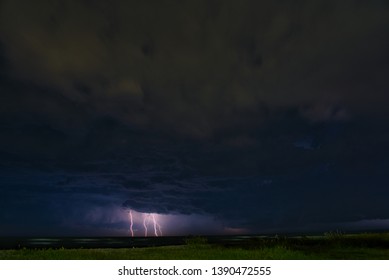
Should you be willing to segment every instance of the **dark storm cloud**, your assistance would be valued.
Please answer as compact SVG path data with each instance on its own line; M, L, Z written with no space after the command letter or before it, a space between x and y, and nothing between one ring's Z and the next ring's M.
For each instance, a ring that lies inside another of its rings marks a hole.
M3 1L0 36L15 77L48 87L98 114L110 115L124 122L139 126L152 126L200 137L207 137L227 127L256 126L262 122L267 109L271 111L286 107L298 107L304 117L317 121L332 119L347 119L356 114L370 112L372 107L379 111L384 109L380 104L385 92L376 84L385 84L388 41L386 35L388 20L388 10L382 1L371 1L364 3L353 1L324 1L274 2L242 1L238 4L234 1L172 1L164 3L157 1L95 1L43 1L38 3L27 1ZM361 87L367 79L375 81L375 88Z
M389 210L385 201L388 163L384 155L389 141L388 120L388 38L389 10L386 1L238 1L43 1L0 1L0 157L2 196L1 224L11 224L18 219L61 227L71 224L84 225L92 228L100 224L120 227L120 222L113 217L114 207L127 207L140 212L154 212L164 214L202 214L215 217L227 226L244 227L257 231L267 228L289 228L324 223L330 224L389 217Z
M116 185L108 180L103 175L90 172L66 172L51 167L45 170L37 169L36 164L32 167L3 167L0 173L2 192L2 199L0 207L0 219L2 227L0 235L34 235L51 234L55 235L100 234L113 234L116 227L123 229L126 225L121 218L123 210L119 208L123 198L126 194L121 186ZM108 230L103 227L107 226Z
M389 195L386 186L388 182L386 171L388 167L384 155L376 155L376 148L384 150L388 134L373 128L353 128L348 125L335 124L323 126L318 125L298 130L298 124L292 122L287 125L298 132L294 136L289 134L283 138L266 133L271 141L259 138L263 145L237 151L226 147L217 149L209 143L202 146L189 146L178 142L164 147L166 151L147 149L138 155L131 152L109 160L95 160L79 162L36 161L30 165L22 161L10 168L5 168L10 163L3 162L1 181L3 198L7 198L2 205L2 221L18 223L27 220L26 224L56 227L67 225L73 231L76 225L92 228L102 224L114 226L115 216L110 209L114 207L133 210L145 213L174 214L199 214L214 217L228 227L243 227L255 232L271 228L282 228L287 229L318 224L331 224L362 220L387 218L389 212L385 198ZM295 147L295 142L302 135L314 135L320 142L320 148L304 150ZM373 142L368 138L376 139L374 148L364 145L365 141ZM357 131L370 136L353 139Z

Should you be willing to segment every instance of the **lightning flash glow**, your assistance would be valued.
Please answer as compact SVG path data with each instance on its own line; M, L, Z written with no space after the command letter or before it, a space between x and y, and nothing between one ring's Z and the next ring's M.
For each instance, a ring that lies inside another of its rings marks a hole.
M143 222L144 232L144 236L147 237L148 235L148 231L147 226L149 222L150 215L148 215L144 218Z
M130 232L132 237L134 237L133 224L133 219L132 210L129 211L130 223Z
M162 228L158 220L159 216L158 214L150 213L141 213L136 211L130 210L129 210L128 214L128 218L130 223L130 227L129 229L131 237L141 234L142 230L138 228L143 226L144 237L145 236L146 237L150 236L154 236L159 237L163 235L162 232ZM150 233L153 232L153 234Z
M156 215L152 214L152 218L154 227L154 232L155 236L162 236L161 226L159 224L156 220L155 216Z

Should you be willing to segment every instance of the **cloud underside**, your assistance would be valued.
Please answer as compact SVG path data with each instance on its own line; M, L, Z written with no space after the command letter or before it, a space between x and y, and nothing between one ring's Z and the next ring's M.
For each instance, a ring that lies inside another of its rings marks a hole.
M388 162L385 156L389 142L388 119L388 37L389 11L387 1L266 1L201 0L197 1L51 1L3 0L0 4L0 155L0 203L0 224L34 221L43 226L52 223L53 227L73 222L81 225L87 222L87 209L124 207L135 211L165 214L200 214L214 217L229 227L244 227L257 231L265 228L292 227L320 223L330 223L389 218L388 198ZM101 223L109 223L109 219L102 214Z
M377 165L374 179L363 173L355 174L353 170L319 167L313 167L300 174L295 172L287 173L285 168L284 172L272 177L260 176L228 176L228 172L214 176L201 176L187 173L181 165L162 170L147 159L147 169L144 164L138 167L132 165L134 158L123 161L95 163L105 172L96 172L95 167L84 165L84 172L42 171L29 171L17 169L4 176L2 210L0 221L5 224L30 226L36 230L49 227L53 229L66 226L68 231L76 226L99 228L104 225L110 227L127 228L128 224L119 219L124 215L121 211L133 210L142 213L155 213L165 215L200 215L204 217L210 217L225 228L242 228L254 233L271 229L294 230L301 228L314 231L319 226L329 229L357 221L388 218L389 209L385 200L388 194L386 186L387 178L384 171L386 167ZM169 159L159 158L169 167ZM19 173L19 179L15 179L12 172ZM197 227L202 224L199 220Z
M346 120L356 115L370 113L384 112L382 101L387 84L385 80L388 41L384 35L388 22L388 9L381 9L381 0L362 4L333 1L301 1L297 3L266 3L253 1L202 1L174 1L162 4L157 1L112 1L108 4L102 1L42 1L42 5L28 1L2 1L0 36L11 75L18 80L27 81L50 90L51 98L22 96L15 105L33 114L49 116L52 122L64 129L75 126L78 117L86 120L101 115L111 116L127 124L179 133L193 137L210 137L221 131L243 127L256 127L266 121L268 117L285 108L293 108L310 121ZM65 98L71 105L65 112L59 98ZM63 117L76 113L77 117ZM45 106L37 108L43 101Z

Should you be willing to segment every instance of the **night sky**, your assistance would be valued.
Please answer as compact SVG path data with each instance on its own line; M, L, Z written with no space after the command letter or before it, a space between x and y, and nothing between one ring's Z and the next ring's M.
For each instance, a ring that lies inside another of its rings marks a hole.
M370 230L389 229L389 2L385 0L298 0L294 1L224 0L144 0L140 1L66 0L0 0L0 236L131 236L130 212L133 217L132 229L135 236L152 235L210 234L246 234L348 230Z

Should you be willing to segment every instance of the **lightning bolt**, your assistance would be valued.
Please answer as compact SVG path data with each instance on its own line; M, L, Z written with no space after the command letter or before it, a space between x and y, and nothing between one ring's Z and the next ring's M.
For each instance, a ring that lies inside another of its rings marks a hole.
M133 225L133 221L132 210L129 211L130 224L130 228L131 236L134 237Z
M157 222L154 214L152 214L153 223L154 227L154 232L155 236L162 236L162 233L160 224Z
M149 214L151 213L147 214L146 215L143 221L143 224L145 235L146 238L148 235L148 226L150 222L150 220L152 220L154 232L154 236L159 237L157 236L162 236L162 232L160 224L157 221L155 214Z
M154 227L154 232L155 236L159 237L158 236L157 228L157 224L154 213L152 216Z
M143 224L145 231L145 237L149 236L148 235L148 231L147 226L150 216L150 214L148 214L144 219Z

